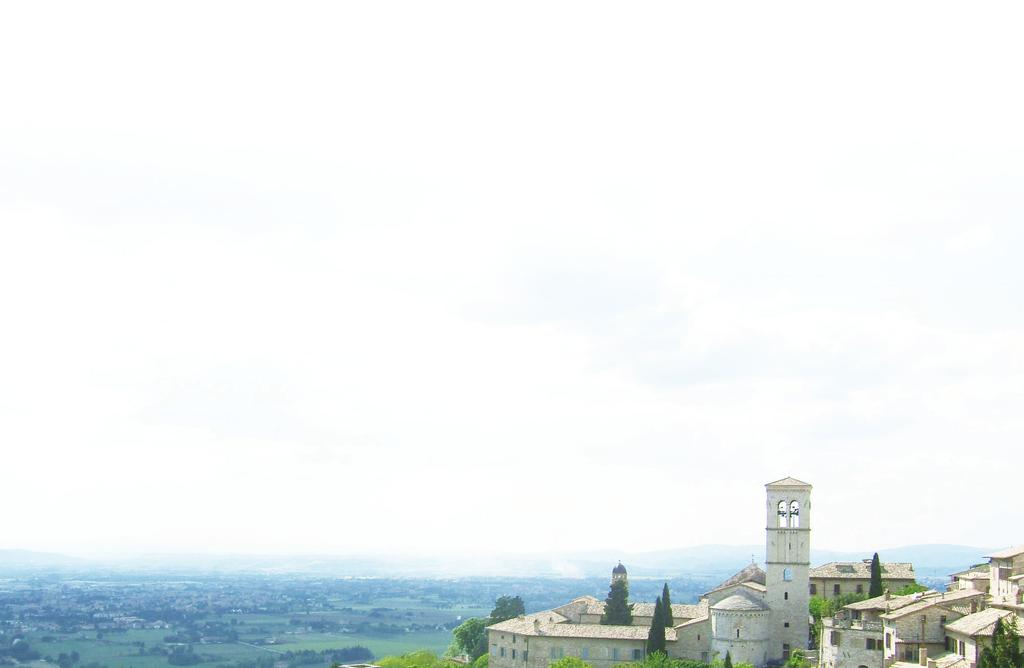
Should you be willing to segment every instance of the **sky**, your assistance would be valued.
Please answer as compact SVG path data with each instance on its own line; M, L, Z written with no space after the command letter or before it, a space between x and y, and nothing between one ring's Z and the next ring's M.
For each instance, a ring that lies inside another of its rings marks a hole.
M1024 542L1019 449L1024 433L1023 117L1021 6L1010 3L605 3L601 2L79 3L23 2L0 7L0 438L4 463L1 547L71 553L511 553L598 549L641 551L710 543L755 544L764 541L764 483L790 475L813 483L813 544L820 548L869 550L924 542L998 547Z

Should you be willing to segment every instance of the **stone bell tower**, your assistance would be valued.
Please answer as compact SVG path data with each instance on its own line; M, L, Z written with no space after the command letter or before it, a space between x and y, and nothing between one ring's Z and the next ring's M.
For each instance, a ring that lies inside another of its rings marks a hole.
M790 477L767 484L766 563L766 602L770 608L769 659L786 660L793 649L807 650L809 636L809 624L808 620L811 511L810 496L812 485Z

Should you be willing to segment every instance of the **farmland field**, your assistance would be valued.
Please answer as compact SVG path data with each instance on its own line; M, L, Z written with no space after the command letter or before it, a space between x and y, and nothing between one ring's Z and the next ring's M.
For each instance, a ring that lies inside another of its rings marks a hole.
M443 653L452 641L452 630L468 617L487 617L499 595L521 595L528 611L550 608L581 594L603 595L608 583L603 579L499 578L452 579L320 578L276 575L167 577L106 575L102 577L68 576L0 580L0 664L53 668L162 668L175 665L199 665L221 668L293 668L368 661L418 650ZM651 600L660 590L663 582L638 580L633 582L634 600ZM703 583L679 581L672 584L677 601L692 600Z

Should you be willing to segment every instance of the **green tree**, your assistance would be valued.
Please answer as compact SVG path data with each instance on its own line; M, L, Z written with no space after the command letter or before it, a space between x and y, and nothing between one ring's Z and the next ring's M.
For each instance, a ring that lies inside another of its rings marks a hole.
M805 657L804 653L801 649L797 648L792 650L789 658L785 664L785 668L811 668L811 662Z
M398 656L387 656L376 663L383 668L449 668L458 665L453 662L445 661L432 652L424 650L414 652Z
M567 656L549 664L549 668L592 668L591 664L588 663L577 657Z
M521 596L509 596L505 595L500 597L496 600L494 609L490 612L490 624L498 623L525 614L525 606Z
M649 632L646 650L649 655L658 652L664 653L666 644L665 623L662 600L659 596L656 601Z
M906 585L898 591L891 593L896 596L905 596L921 592L928 591L928 588L915 582L914 583Z
M873 556L870 569L870 583L868 596L871 598L883 595L882 574L882 569L877 551Z
M632 625L632 604L628 602L628 584L625 578L612 580L608 596L605 602L605 610L601 620L601 624L612 625Z
M472 668L489 668L489 655L485 653L476 659L472 664Z
M474 661L487 652L487 631L488 621L482 618L469 618L453 630L453 639L452 646L459 652L469 655Z
M1021 653L1019 635L1015 615L1011 614L997 620L990 646L983 649L979 658L978 668L1024 668L1024 657Z
M814 641L816 644L820 644L821 631L823 626L821 622L822 618L833 617L836 611L845 606L866 599L868 595L864 594L848 593L832 599L816 596L811 597L809 601L809 613L813 619Z
M675 627L674 620L672 611L670 594L667 582L664 585L661 599L663 606L663 612L664 622L666 627Z
M731 657L731 653L727 651L727 653L724 660L724 668L733 668L733 665Z

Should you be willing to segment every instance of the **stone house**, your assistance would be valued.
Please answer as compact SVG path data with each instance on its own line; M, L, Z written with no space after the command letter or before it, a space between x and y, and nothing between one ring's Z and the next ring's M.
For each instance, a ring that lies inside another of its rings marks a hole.
M882 615L918 602L926 595L938 595L937 592L917 593L906 596L892 596L887 592L881 596L846 605L832 618L823 619L822 633L819 644L819 665L823 668L860 667L873 668L882 666L884 636Z
M1014 605L1020 605L1022 601L1022 591L1024 591L1024 551L1024 544L987 555L990 560L989 564L990 582L989 590L993 603L1002 603Z
M907 668L920 665L929 668L976 668L981 649L990 643L996 621L1015 615L1020 629L1024 629L1024 545L989 554L989 563L976 565L952 575L946 592L925 592L907 597L879 597L845 606L833 619L822 620L824 629L819 656L820 668L872 668L870 646L877 643L877 625L872 623L877 619L882 625L882 668Z
M985 593L971 590L945 592L923 597L918 601L892 611L880 615L883 625L883 653L886 667L898 661L917 663L926 661L928 656L937 656L945 650L945 628L947 623L976 612L984 605Z
M993 608L987 608L961 618L946 625L946 651L956 654L965 659L972 668L977 665L978 659L982 648L991 645L991 641L997 620L1006 618L1014 614L1012 611ZM1018 629L1022 625L1018 621Z
M848 594L867 594L870 588L870 572L871 558L856 562L829 562L810 570L810 595L833 598ZM897 591L916 582L913 564L901 562L881 563L883 586L891 591Z
M989 563L972 565L969 569L950 575L951 581L947 586L947 590L951 591L967 589L972 589L988 593L990 589L990 583L991 577L990 572Z

